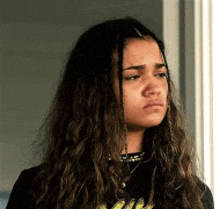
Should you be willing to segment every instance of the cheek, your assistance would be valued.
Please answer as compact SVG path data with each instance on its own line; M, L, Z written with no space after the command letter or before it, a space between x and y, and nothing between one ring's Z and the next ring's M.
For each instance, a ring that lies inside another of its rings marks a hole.
M161 86L161 98L163 101L166 108L167 111L168 98L169 90L168 89L168 85L167 81L164 81Z
M167 112L169 101L168 90L167 88L164 94L165 95L164 98L165 108Z
M124 105L131 106L137 106L134 104L138 104L137 103L142 101L144 99L140 97L141 93L133 89L123 88L123 97Z
M167 98L169 90L169 89L167 80L165 80L162 85L161 87L163 92L163 96L164 94Z
M168 94L169 89L168 84L166 80L166 90L167 96Z

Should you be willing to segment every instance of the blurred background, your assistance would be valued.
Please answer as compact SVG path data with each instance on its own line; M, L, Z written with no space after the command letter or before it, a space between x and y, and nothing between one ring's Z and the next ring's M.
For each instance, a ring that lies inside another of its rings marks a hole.
M82 0L49 0L41 1L19 0L0 0L0 96L0 207L4 208L13 185L22 170L38 164L41 155L36 156L32 144L45 117L56 89L60 74L64 68L69 52L83 31L95 24L107 19L131 16L136 18L156 33L158 37L164 40L170 69L177 88L177 92L182 100L187 116L191 136L195 141L195 145L198 155L199 176L209 185L214 193L214 156L212 152L214 146L213 131L213 103L212 78L213 74L211 70L212 58L208 53L208 60L206 54L212 50L211 45L212 27L208 24L212 19L212 1L181 0L140 0L136 1L126 0ZM207 34L203 35L206 27ZM207 42L204 46L204 38Z
M37 162L32 157L33 152L31 145L36 136L38 129L42 123L45 115L49 109L50 103L56 89L60 73L63 69L67 59L69 51L82 33L89 27L106 19L123 17L129 15L137 18L153 30L162 38L162 0L142 0L137 2L133 1L103 0L94 1L88 0L81 1L73 0L59 0L47 1L13 0L11 1L3 1L1 7L1 79L1 126L0 124L1 136L0 142L1 156L0 167L1 171L0 188L6 190L10 190L19 173L24 169L34 165L32 164Z

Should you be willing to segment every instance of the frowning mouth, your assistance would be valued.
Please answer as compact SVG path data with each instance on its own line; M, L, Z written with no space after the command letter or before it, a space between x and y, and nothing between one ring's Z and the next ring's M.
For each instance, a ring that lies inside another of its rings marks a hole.
M163 107L163 104L161 100L157 100L150 102L145 106L144 105L144 109L149 108L154 108Z

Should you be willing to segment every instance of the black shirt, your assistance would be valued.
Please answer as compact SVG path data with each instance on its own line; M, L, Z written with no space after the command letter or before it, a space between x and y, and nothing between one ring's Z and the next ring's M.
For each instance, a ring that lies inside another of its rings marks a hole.
M126 201L122 198L118 200L114 198L110 198L102 205L101 209L105 209L128 208L153 208L153 206L146 206L148 201L151 187L151 175L148 173L152 173L150 163L148 162L144 163L137 160L133 162L128 162L132 173L129 181L124 183L122 186L130 194L130 200ZM31 191L31 187L36 176L40 169L39 165L38 167L33 167L33 168L22 171L12 190L6 209L29 209L36 204ZM212 194L210 190L204 183L199 180L198 184L203 194L202 198L203 204L205 209L214 209L213 199Z

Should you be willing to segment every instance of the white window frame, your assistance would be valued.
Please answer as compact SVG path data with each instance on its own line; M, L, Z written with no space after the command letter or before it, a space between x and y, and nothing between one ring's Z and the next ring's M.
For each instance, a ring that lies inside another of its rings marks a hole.
M212 40L211 44L212 48L212 75L211 73L213 83L212 88L212 94L213 98L212 101L213 103L211 104L213 109L212 128L213 146L213 150L210 151L212 159L213 164L213 188L215 204L215 209L220 208L220 201L219 197L220 191L220 137L220 131L219 129L220 121L220 73L219 61L220 37L219 23L220 17L220 1L218 0L212 0L212 17L211 15L212 21Z
M195 133L196 149L198 154L199 160L199 166L201 167L201 171L200 178L204 177L206 183L212 190L214 189L213 156L212 149L213 151L213 106L213 89L212 82L213 84L212 65L212 5L212 1L208 0L194 0L194 17L195 29L194 27L195 35L194 37L195 43L194 49L195 53L195 79L194 77L195 85L195 108L196 126Z
M194 93L186 90L186 103L193 105L194 107L193 117L195 118L195 147L198 158L198 175L210 188L214 196L215 208L220 208L220 199L216 196L220 194L220 143L220 126L220 69L219 65L220 35L219 25L220 15L220 4L219 0L184 0L185 7L184 11L186 15L185 20L185 34L184 34L186 42L185 49L186 61L188 56L193 56L193 69L187 69L188 64L186 62L186 71L193 71L194 77ZM163 0L163 21L164 41L169 52L168 61L171 60L169 63L173 64L173 59L177 60L175 67L179 66L179 56L176 52L180 47L179 42L175 41L180 39L179 33L174 33L173 29L180 29L179 17L179 4L181 0ZM188 27L194 27L193 36L189 36L189 32ZM193 47L194 55L188 55L188 52L192 50ZM189 6L193 3L193 9ZM189 45L190 39L193 45ZM186 80L186 87L187 89L187 78Z

